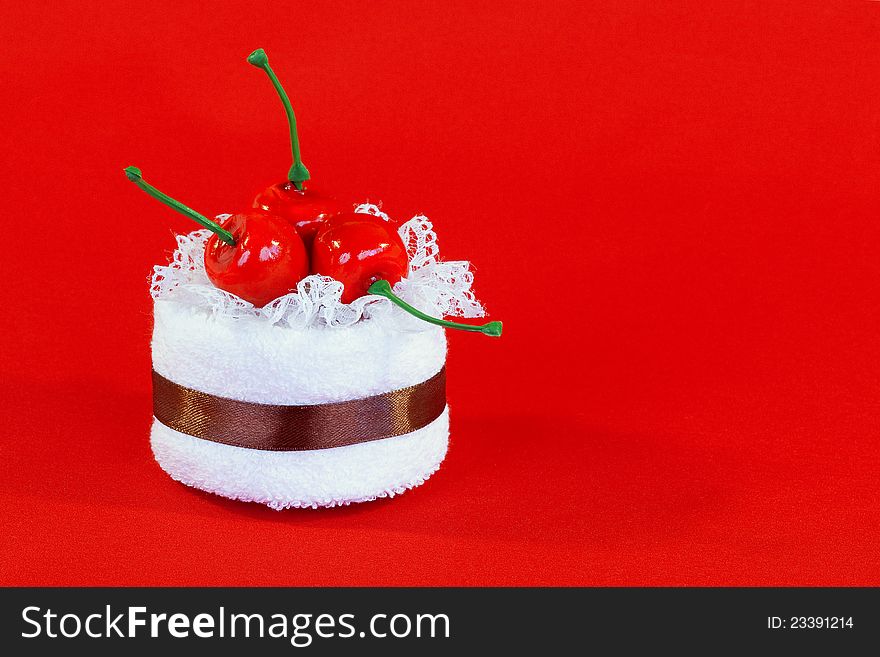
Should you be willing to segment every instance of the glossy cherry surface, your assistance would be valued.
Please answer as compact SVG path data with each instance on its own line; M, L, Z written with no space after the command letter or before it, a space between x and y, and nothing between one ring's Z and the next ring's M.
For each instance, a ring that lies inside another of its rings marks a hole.
M317 189L307 181L302 183L303 190L298 190L292 182L285 181L266 188L254 199L253 207L284 218L294 226L308 249L316 234L328 219L352 208Z
M216 287L236 295L260 308L280 296L296 290L296 283L308 274L308 256L303 242L291 224L283 218L256 210L233 215L222 222L221 226L232 234L236 244L232 245L225 242L216 234L211 236L206 245L204 259L207 275Z
M311 272L331 277L344 284L342 300L346 304L366 294L369 287L378 280L386 280L392 285L407 275L409 262L406 249L393 224L371 215L349 212L330 218L315 237L311 251Z

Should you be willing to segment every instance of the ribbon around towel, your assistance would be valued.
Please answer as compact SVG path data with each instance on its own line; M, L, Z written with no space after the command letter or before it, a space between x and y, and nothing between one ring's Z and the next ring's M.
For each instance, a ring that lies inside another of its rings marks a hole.
M205 440L244 448L274 451L306 451L346 446L406 434L425 427L441 415L446 405L446 375L444 366L436 375L419 384L365 398L335 403L295 406L254 403L216 396L180 385L153 371L153 414L161 423L179 432Z

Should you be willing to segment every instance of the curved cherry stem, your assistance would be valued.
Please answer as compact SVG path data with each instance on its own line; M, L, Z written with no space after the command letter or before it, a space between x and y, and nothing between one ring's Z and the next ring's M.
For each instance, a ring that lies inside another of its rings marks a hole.
M502 333L502 321L494 321L481 325L475 325L452 322L433 317L422 312L402 300L393 293L390 283L385 280L378 280L368 288L368 293L384 297L410 314L422 320L436 325L465 331L478 332L494 337L500 337Z
M231 246L235 246L236 242L232 234L218 224L163 193L143 180L141 169L133 166L129 166L124 169L127 178L148 194L178 212L192 219L215 234L222 240Z
M302 162L295 115L288 96L268 62L268 57L263 49L259 48L250 54L246 59L250 64L265 71L281 100L287 116L289 126L293 163L288 173L288 179L295 185L298 190L302 190L302 183L310 178L309 172Z

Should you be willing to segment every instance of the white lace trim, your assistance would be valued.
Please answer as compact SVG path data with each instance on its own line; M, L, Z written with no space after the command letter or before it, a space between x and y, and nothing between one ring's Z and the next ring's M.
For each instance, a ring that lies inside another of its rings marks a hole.
M361 297L349 304L341 303L343 284L331 278L318 275L309 275L297 284L297 291L278 298L260 309L237 296L216 288L207 278L203 260L205 244L211 233L207 229L176 236L178 246L169 265L154 266L150 293L154 299L167 299L203 308L218 317L254 317L275 324L301 328L316 325L346 327L366 318L382 318L396 322L402 330L424 330L429 326L400 310L383 297L371 295ZM442 261L438 259L439 249L432 224L425 215L417 215L399 227L398 231L408 252L410 265L409 275L394 286L395 293L410 304L434 316L482 317L486 312L471 290L473 276L467 261ZM354 211L389 218L377 205L361 204ZM219 220L230 215L218 215Z

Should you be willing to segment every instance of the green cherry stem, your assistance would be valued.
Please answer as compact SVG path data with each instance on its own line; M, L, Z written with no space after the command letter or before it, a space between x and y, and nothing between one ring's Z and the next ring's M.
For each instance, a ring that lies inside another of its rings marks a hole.
M235 246L236 242L232 234L218 224L163 193L143 180L141 169L133 166L129 166L124 169L126 177L149 195L182 214L194 220L204 227L213 232L222 240L231 246Z
M259 48L250 54L246 59L250 64L265 71L281 100L287 116L289 126L293 163L288 173L288 179L301 191L302 183L310 178L309 172L302 162L295 115L288 96L268 62L268 57L263 49Z
M402 300L393 293L390 283L385 280L377 280L368 289L368 293L384 297L410 314L424 321L440 326L467 331L478 332L494 337L500 337L502 333L502 321L494 321L481 325L475 325L452 322L433 317L418 310Z

